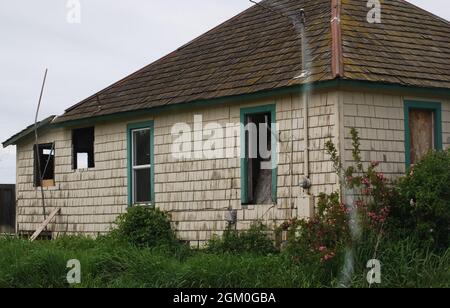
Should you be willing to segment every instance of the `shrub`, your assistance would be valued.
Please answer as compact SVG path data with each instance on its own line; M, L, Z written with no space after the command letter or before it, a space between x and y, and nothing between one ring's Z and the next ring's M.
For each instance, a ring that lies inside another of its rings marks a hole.
M172 230L169 216L165 213L158 209L154 209L145 207L137 207L129 208L128 212L120 216L116 221L117 229L112 232L112 237L129 243L137 246L150 247L154 247L162 245L171 245L176 242L176 238L173 230Z
M450 244L450 150L445 151L435 151L431 152L411 170L411 173L401 180L398 185L398 192L400 196L393 210L393 215L398 226L416 234L421 240L432 245L443 248L448 248Z
M220 253L230 253L234 254L243 253L249 253L263 255L271 254L276 252L273 242L268 235L268 228L260 222L252 224L249 230L241 232L229 229L225 232L222 238L213 238L208 244L207 248L209 252Z
M348 222L347 210L343 204L341 204L338 192L328 196L324 194L320 195L318 205L318 212L316 216L309 220L291 220L280 226L279 230L288 232L288 244L286 248L286 252L293 256L294 260L301 262L324 263L331 263L341 253L340 249L350 244L351 240L351 235Z
M365 233L374 234L383 234L385 224L389 216L391 204L394 192L387 178L382 173L377 172L378 162L371 162L366 169L363 163L361 156L359 135L355 128L351 132L353 144L352 155L355 163L345 169L335 146L331 141L326 143L327 152L330 156L337 175L341 180L342 189L346 191L347 195L353 197L345 203L341 201L340 193L336 192L329 195L324 194L320 195L318 205L318 214L310 220L290 221L281 226L281 230L288 231L288 246L287 252L291 254L297 259L325 263L331 268L339 262L344 252L347 248L353 247L361 240L361 236Z

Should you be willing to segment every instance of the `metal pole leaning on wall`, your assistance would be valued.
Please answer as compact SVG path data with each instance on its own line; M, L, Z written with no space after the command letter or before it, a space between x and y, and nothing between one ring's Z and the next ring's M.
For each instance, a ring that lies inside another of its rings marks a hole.
M44 90L48 71L46 68L39 98L36 112L34 124L35 142L35 152L37 164L38 174L40 183L40 187L42 204L44 220L46 219L46 213L45 198L44 189L42 184L43 180L43 175L41 171L40 161L39 157L40 151L39 152L38 132L38 128L37 126L39 113L43 95Z

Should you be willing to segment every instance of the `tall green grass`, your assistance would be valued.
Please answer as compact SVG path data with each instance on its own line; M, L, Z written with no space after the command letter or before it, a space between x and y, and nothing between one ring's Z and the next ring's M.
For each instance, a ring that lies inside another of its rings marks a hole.
M332 274L321 264L304 264L300 262L293 262L292 257L283 253L264 256L249 254L222 254L191 250L187 247L146 249L134 247L105 238L95 240L76 237L64 238L51 242L38 242L32 243L19 239L0 239L0 287L5 288L15 287L60 288L70 287L66 281L66 262L71 259L81 260L82 270L82 283L74 287L165 288L188 288L192 287L207 288L275 288L338 287L337 272ZM378 257L382 262L382 287L450 287L450 249L439 254L421 250L415 241L406 239L399 241L382 243ZM363 245L355 251L355 271L351 287L367 287L365 263L373 256L373 245Z

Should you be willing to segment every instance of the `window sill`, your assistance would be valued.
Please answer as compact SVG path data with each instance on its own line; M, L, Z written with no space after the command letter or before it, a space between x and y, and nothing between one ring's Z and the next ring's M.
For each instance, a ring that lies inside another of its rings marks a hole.
M152 203L134 203L136 204L132 204L128 207L142 207L154 209L155 207L156 206Z
M45 191L55 191L59 190L59 186L57 185L53 186L45 187L38 186L36 187L35 185L35 190L39 190L43 189Z
M73 169L71 170L75 173L81 173L85 172L94 171L95 169L95 167L91 168L77 169Z

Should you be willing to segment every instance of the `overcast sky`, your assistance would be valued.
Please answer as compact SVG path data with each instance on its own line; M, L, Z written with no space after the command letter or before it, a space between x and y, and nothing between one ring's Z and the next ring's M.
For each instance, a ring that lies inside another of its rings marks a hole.
M45 67L49 67L49 74L41 111L40 119L52 114L61 114L65 109L127 75L163 56L220 23L252 5L248 0L100 0L78 0L81 4L81 23L67 23L69 10L66 6L71 0L0 0L0 106L0 143L33 122L37 100ZM15 148L2 149L0 145L0 184L15 183ZM450 4L448 0L413 0L412 2L450 21ZM76 16L70 15L72 21L76 20Z

